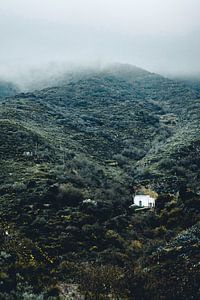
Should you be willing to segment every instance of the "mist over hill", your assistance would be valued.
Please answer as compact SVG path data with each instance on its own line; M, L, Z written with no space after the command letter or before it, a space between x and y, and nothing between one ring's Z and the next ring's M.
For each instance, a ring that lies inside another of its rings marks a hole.
M0 98L11 96L13 96L18 93L20 92L20 89L16 86L18 85L13 84L12 82L8 82L3 80L0 80Z
M14 297L29 288L36 296L59 299L63 291L63 285L72 284L78 286L83 294L93 299L96 291L101 299L107 299L109 293L120 299L198 299L200 295L199 287L197 283L200 275L198 261L199 237L200 137L200 91L199 84L190 84L186 81L173 80L130 65L116 64L97 68L84 68L73 71L62 72L57 75L30 80L21 91L12 84L0 84L0 168L0 212L1 222L2 258L1 262L2 298L13 292ZM135 208L131 208L134 193L140 185L158 194L156 209L138 212ZM173 278L177 279L177 289L171 283ZM19 291L19 284L25 287L23 291Z

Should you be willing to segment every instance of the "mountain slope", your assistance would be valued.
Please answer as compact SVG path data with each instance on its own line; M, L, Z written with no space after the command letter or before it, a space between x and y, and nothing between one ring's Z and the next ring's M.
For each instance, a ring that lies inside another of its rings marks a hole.
M200 274L196 266L198 241L191 241L191 250L179 240L187 228L198 230L199 212L199 173L200 139L199 126L200 96L197 91L186 85L131 66L116 65L100 71L91 72L62 80L57 87L51 87L38 91L18 94L14 96L1 99L0 104L0 169L0 237L3 247L1 254L1 275L2 285L5 291L17 290L17 285L27 281L34 289L35 294L46 289L45 297L58 296L59 291L64 289L65 282L78 283L83 292L93 299L97 289L101 299L107 299L108 294L127 299L154 299L158 287L160 296L163 292L168 266L171 271L165 295L170 299L177 299L178 294L184 299L184 291L199 293L198 287L185 276L185 288L180 281L180 274L190 266L190 274L195 281ZM134 190L139 185L143 185L159 193L155 211L138 211L130 207ZM171 280L176 277L179 282L179 290L170 289ZM12 275L19 272L21 277L13 279ZM183 261L187 255L188 263L181 265ZM174 262L178 267L178 272L172 267ZM161 262L162 270L158 267Z
M190 144L195 140L198 146L199 136L199 96L197 92L182 84L142 70L138 71L135 67L120 66L87 75L85 79L77 80L67 83L59 87L45 89L41 91L19 95L1 102L1 120L11 120L44 138L46 143L51 147L62 162L64 157L68 155L83 156L96 163L105 164L107 160L117 161L118 166L114 169L137 179L144 178L143 173L151 177L151 168L153 181L155 172L159 174L161 167L164 174L167 170L166 159L175 160L179 168L179 162L175 157L179 148L188 146L189 153L191 153ZM30 146L24 145L23 151L35 151L36 144ZM199 156L197 151L195 155Z

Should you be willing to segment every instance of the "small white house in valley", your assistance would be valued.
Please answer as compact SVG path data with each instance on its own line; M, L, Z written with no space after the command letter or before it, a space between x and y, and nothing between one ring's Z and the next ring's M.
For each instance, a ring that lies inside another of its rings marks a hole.
M133 204L138 206L141 207L146 207L151 208L155 207L155 198L152 197L148 195L135 195L133 199Z

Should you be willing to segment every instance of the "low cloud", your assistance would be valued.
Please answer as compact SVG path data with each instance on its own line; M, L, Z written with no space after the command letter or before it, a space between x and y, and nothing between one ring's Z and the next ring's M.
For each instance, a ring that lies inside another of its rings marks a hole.
M196 0L163 0L94 0L71 0L67 1L61 0L56 1L50 0L25 0L1 0L0 27L0 38L1 42L0 57L0 77L12 78L21 76L31 69L37 70L41 68L48 70L50 66L56 69L62 65L67 67L71 64L101 64L113 62L130 63L147 69L151 71L166 74L198 74L200 70L199 52L200 44L200 2Z

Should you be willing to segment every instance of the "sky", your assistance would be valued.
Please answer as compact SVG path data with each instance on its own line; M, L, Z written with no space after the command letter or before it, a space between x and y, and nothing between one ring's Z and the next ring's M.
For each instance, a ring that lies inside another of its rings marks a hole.
M80 64L101 64L117 62L128 63L144 68L150 71L165 74L200 74L200 0L0 0L0 75L7 74L13 74L29 68L38 68L58 64L62 65L71 63Z

